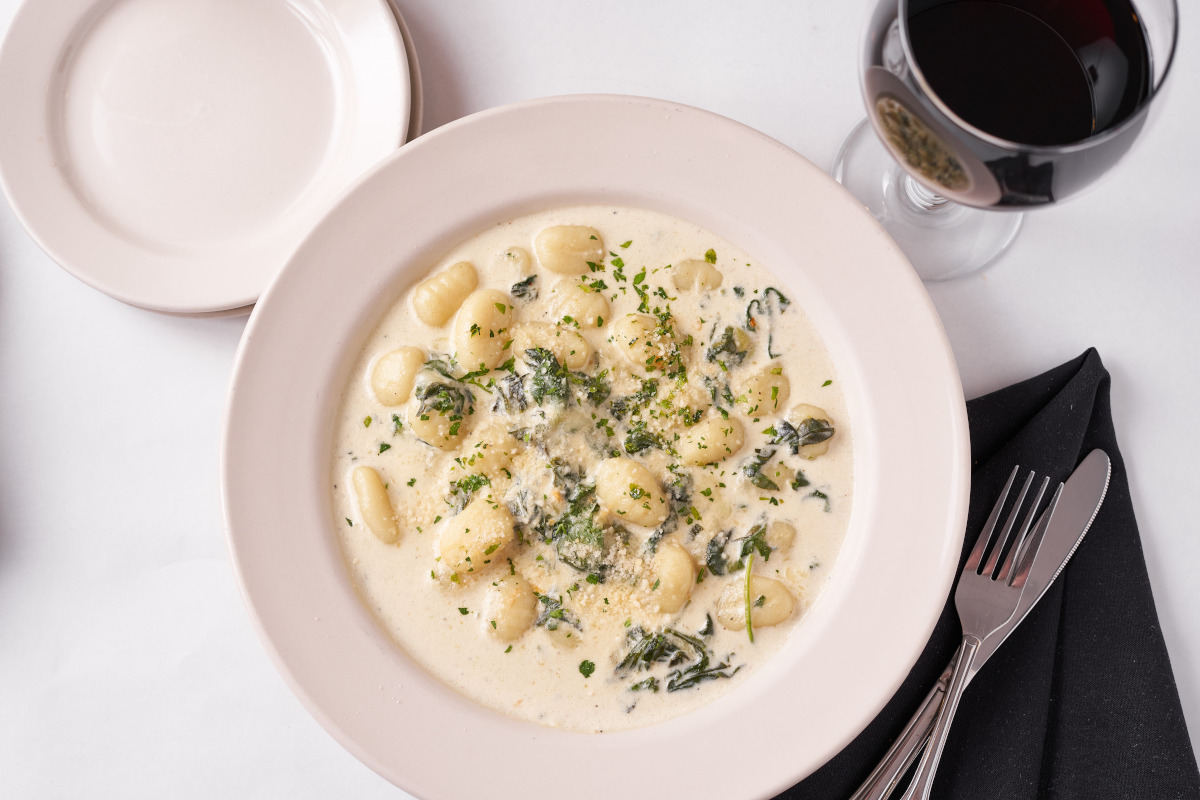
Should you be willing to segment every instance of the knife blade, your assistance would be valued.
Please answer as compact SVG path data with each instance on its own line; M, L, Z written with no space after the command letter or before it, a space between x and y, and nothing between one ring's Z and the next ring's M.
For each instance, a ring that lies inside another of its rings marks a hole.
M1025 618L1065 567L1090 528L1106 495L1111 475L1111 462L1104 450L1096 449L1088 454L1058 491L1024 546L1020 556L1033 552L1039 555L1028 568L1025 584L1016 609L1010 620L982 643L975 657L976 667L969 676L968 681ZM931 733L955 663L960 655L956 653L911 720L880 763L850 800L884 800L919 756Z

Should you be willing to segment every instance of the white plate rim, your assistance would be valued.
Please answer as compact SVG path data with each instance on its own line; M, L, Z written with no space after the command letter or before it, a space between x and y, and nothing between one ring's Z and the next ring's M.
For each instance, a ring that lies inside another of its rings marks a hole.
M71 275L115 299L140 308L172 314L197 315L239 311L255 301L311 225L348 184L403 143L408 129L411 95L408 58L395 15L387 0L355 0L327 5L320 0L279 0L307 19L316 8L326 17L324 32L359 44L341 48L351 59L334 58L331 67L342 94L340 119L351 142L332 168L321 167L321 192L310 187L296 199L303 212L289 211L261 237L245 237L227 246L191 252L141 241L106 224L77 194L56 155L56 77L91 26L121 0L30 0L17 10L0 50L0 156L0 185L20 222L41 249Z
M581 797L629 796L633 779L644 792L752 798L771 796L811 773L855 737L892 696L922 651L946 601L959 558L970 485L969 437L962 389L948 342L928 295L896 246L854 198L811 163L766 135L715 114L660 100L614 95L579 95L535 100L482 112L426 134L361 179L313 230L255 308L238 352L222 434L221 487L228 541L243 595L262 640L281 673L317 720L353 754L384 777L421 798L548 796L557 790ZM847 542L827 591L760 676L693 714L652 727L598 736L566 733L512 720L466 701L407 660L356 598L331 531L327 483L329 432L340 389L308 384L314 375L344 376L374 319L395 295L445 250L483 225L552 203L632 201L708 226L779 274L778 258L823 259L786 278L828 305L806 308L840 360L856 441L856 505ZM326 294L330 253L366 258L379 225L407 225L404 236L356 267L361 286L332 302ZM446 211L447 194L473 183L481 196ZM325 308L324 344L302 330ZM870 277L851 303L830 290ZM536 767L570 757L570 777ZM719 761L732 767L713 770L708 738L721 743ZM645 764L648 747L672 768L654 771ZM920 474L920 493L899 484L898 475ZM394 214L412 213L402 224L378 214L387 199ZM470 753L486 754L487 769L463 763ZM908 432L918 418L926 436L914 444ZM530 171L519 186L511 170L518 163ZM850 593L851 583L868 579L866 592ZM304 348L304 366L295 364L296 348ZM886 401L866 390L888 389ZM798 658L818 648L822 659ZM417 204L412 191L431 191Z

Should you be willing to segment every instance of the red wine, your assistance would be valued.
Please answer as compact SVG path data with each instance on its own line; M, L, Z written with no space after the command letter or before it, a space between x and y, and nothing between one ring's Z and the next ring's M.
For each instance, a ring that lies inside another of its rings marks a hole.
M908 31L914 61L936 96L959 117L976 128L1004 140L1027 145L1061 145L1082 141L1129 119L1149 92L1151 76L1148 44L1134 8L1128 0L915 0L909 6Z

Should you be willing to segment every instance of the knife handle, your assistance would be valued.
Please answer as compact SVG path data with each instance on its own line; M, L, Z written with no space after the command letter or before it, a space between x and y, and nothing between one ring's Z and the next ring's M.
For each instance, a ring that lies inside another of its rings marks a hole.
M886 800L895 789L897 784L920 755L931 734L959 655L957 651L943 672L907 725L880 762L850 800Z

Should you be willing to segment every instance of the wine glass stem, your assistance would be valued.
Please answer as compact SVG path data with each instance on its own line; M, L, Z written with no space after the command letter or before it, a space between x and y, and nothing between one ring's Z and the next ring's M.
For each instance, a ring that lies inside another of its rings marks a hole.
M900 194L903 202L914 212L927 214L940 212L945 213L954 208L950 201L944 197L935 193L916 180L906 172L903 176L903 190Z

